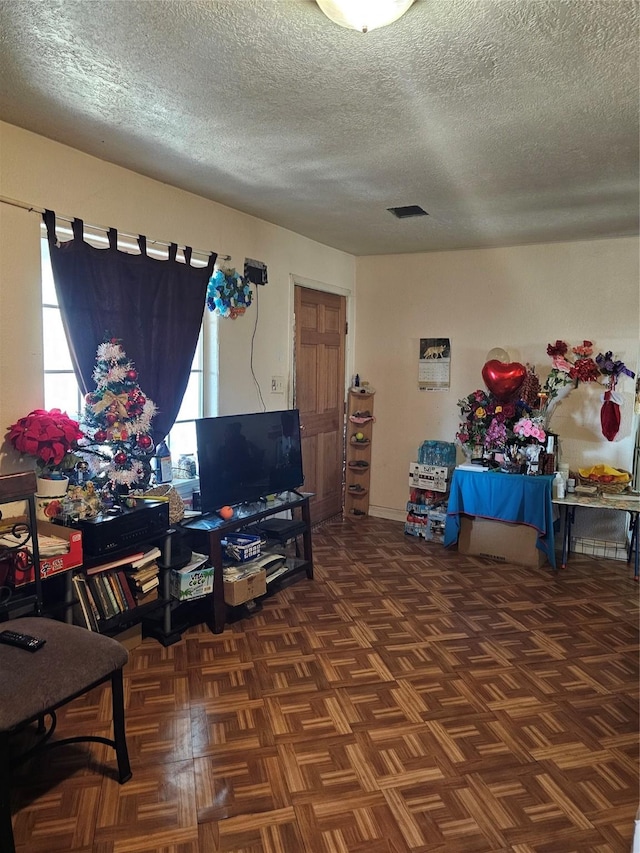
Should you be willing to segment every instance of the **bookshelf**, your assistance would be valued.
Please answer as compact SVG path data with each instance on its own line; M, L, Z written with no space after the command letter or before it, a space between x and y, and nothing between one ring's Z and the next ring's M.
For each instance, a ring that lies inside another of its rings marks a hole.
M161 575L170 571L161 567L166 537L135 545L136 549L117 558L101 562L92 558L71 576L72 593L71 610L74 622L92 630L102 633L112 634L134 623L140 622L151 611L162 606L166 602L160 592L162 588Z

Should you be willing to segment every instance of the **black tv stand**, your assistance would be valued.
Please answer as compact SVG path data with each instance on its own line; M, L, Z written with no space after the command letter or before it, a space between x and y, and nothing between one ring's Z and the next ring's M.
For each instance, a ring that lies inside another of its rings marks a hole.
M207 622L214 633L222 633L226 623L228 606L224 599L223 556L221 541L229 533L243 529L258 528L262 522L269 526L282 528L281 534L268 537L283 543L294 539L296 543L296 557L288 558L289 570L268 586L267 596L275 589L291 581L293 577L306 575L307 579L313 579L313 565L309 500L313 494L290 491L281 493L273 500L235 506L233 518L225 521L216 514L205 515L185 521L180 527L188 532L192 550L208 555L210 564L214 569L214 579L213 590L206 605L208 613ZM291 511L292 519L270 519L275 515L287 510ZM203 599L196 599L193 603L189 602L185 606L194 606ZM298 545L298 536L302 541L302 550ZM273 525L276 521L285 523Z

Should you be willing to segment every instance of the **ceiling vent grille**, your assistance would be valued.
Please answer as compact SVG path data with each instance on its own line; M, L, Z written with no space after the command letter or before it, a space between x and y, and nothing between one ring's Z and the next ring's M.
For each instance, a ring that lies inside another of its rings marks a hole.
M396 217L400 219L415 217L420 217L430 215L423 208L417 205L406 205L408 206L393 207L386 209Z

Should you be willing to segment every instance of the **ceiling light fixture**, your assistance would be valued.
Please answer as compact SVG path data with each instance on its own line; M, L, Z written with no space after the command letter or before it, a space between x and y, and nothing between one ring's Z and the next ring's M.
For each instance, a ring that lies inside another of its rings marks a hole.
M411 6L414 0L315 0L326 16L335 23L344 27L358 30L364 33L377 28L385 26L399 19Z

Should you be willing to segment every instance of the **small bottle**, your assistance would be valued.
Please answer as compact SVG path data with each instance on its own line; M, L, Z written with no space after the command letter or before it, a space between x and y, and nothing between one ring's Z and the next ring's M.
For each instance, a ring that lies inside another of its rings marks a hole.
M154 461L156 480L158 484L167 483L172 482L172 464L170 451L164 439L157 445Z
M562 474L558 471L555 476L553 483L553 495L554 499L560 500L565 498L565 482Z
M360 385L360 378L358 373L356 373L354 380L354 387L358 388Z

